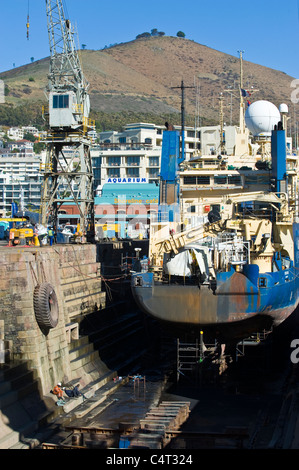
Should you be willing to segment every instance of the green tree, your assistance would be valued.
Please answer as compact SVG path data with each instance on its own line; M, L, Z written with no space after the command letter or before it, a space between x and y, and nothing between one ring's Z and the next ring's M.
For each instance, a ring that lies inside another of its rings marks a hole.
M136 36L136 39L145 38L151 37L151 34L147 32L143 32L145 33L142 33Z
M185 33L181 31L178 31L177 33L177 37L180 37L185 38Z
M34 142L36 141L36 137L32 135L34 134L28 132L24 134L24 139L29 141Z
M34 151L36 154L40 154L45 148L45 144L41 142L38 142L34 143Z

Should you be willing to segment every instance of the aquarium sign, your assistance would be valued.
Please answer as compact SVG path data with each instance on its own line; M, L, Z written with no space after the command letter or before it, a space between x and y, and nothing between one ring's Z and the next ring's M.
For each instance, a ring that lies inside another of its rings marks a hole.
M111 177L106 180L106 183L148 183L148 178L134 177Z

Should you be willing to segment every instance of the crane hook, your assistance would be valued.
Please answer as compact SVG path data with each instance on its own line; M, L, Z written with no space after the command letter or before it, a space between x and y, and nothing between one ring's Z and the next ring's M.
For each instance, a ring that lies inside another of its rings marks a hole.
M30 27L29 20L29 14L27 17L27 21L26 25L27 29L27 40L29 40L29 25Z
M30 27L29 18L29 0L28 1L28 6L27 21L26 25L27 31L27 40L29 40L29 25Z

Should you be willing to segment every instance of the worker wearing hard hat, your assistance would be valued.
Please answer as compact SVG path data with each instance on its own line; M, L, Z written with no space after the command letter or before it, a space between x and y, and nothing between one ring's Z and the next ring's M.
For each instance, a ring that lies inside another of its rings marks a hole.
M62 387L62 385L59 381L56 386L53 389L53 394L57 396L58 400L59 399L63 398L63 391L61 387Z

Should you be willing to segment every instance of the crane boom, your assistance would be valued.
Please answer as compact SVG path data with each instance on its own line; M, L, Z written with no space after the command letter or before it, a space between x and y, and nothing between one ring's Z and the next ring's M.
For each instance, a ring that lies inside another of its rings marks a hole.
M87 132L94 128L94 123L89 119L90 105L88 90L88 84L84 77L74 39L75 34L69 19L65 17L62 0L46 0L46 7L50 54L49 80L47 89L49 102L48 122L49 128L47 141L47 150L42 197L41 223L45 225L50 224L57 227L59 223L58 214L63 203L75 203L77 207L77 214L80 225L80 231L92 239L94 234L94 204L92 163L90 152L91 141Z
M200 225L175 233L169 229L170 225L166 222L163 224L160 222L156 224L151 224L151 233L149 251L149 257L153 271L158 267L162 266L164 253L172 253L175 255L188 244L201 240L207 237L215 237L224 227L229 231L238 231L247 235L248 240L251 235L257 237L256 246L260 241L261 233L270 233L269 225L269 221L261 219L254 223L254 219L243 220L245 219L234 219L231 205L247 201L252 201L269 203L272 208L274 203L280 204L280 208L276 207L277 217L280 221L288 222L289 218L286 202L286 195L283 193L278 194L258 191L245 193L229 195L224 202L229 206L225 217L218 221Z
M76 50L74 38L74 31L69 20L65 18L64 10L61 1L55 0L46 0L47 16L48 32L51 56L50 61L50 67L49 78L51 85L56 91L61 90L73 88L76 92L78 90L87 91L88 85L84 78L77 50Z
M69 19L66 19L62 2L61 0L46 0L47 20L50 51L50 61L48 90L49 96L50 127L65 127L70 124L74 128L83 124L89 118L90 106L88 91L89 85L84 76L74 38L75 34L74 30ZM66 119L65 108L68 107L72 111ZM57 110L64 109L64 122L62 122L61 113ZM67 92L68 99L58 97L64 97Z

